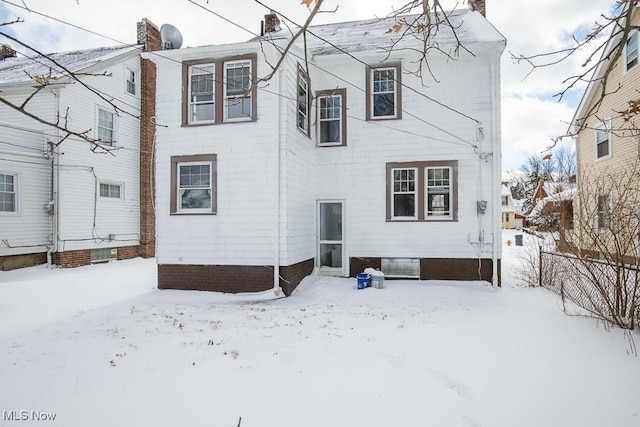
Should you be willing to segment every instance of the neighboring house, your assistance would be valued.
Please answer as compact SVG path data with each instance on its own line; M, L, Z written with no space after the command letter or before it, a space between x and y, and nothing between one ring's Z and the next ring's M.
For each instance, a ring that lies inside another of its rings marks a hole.
M506 183L502 183L501 192L502 219L502 229L512 229L516 228L516 221L515 214L516 214L511 191L509 187Z
M145 245L147 238L141 232L141 164L150 164L150 156L141 155L140 138L141 66L140 57L144 44L81 50L31 58L14 56L9 46L4 47L5 58L0 61L0 96L13 103L19 105L32 96L41 83L46 83L25 105L26 114L0 103L0 269L4 270L48 262L65 267L72 267L110 259L124 259L140 255L153 256L154 244ZM63 125L98 141L108 152L92 145L77 136L68 136L62 131L42 123L39 119ZM142 182L143 187L151 185L148 179ZM77 81L67 72L77 73Z
M535 203L533 208L527 216L528 221L539 229L549 231L556 231L562 228L573 228L573 200L576 194L576 187L575 183L542 181L541 179L533 198Z
M640 41L640 13L636 2L625 2L625 12L631 7L631 31L626 35L619 30L627 23L622 22L614 28L617 34L611 37L602 53L601 61L587 87L573 118L570 132L577 133L576 147L580 204L581 230L583 234L598 235L604 238L610 231L610 217L614 211L618 211L618 224L629 222L617 233L625 233L619 239L636 241L635 254L626 254L640 256L640 210L640 191L638 187L640 168L640 140L637 132L640 127L640 121L637 114L640 103L640 68L638 52ZM606 78L602 78L609 64L614 47L621 42L624 47ZM584 248L592 249L594 238L584 236ZM637 219L620 217L627 208L632 216L634 210Z
M381 52L394 36L386 34L396 20L374 20L313 26L307 36L309 56L295 44L271 80L256 84L256 79L270 73L291 33L278 30L276 15L266 15L264 37L242 43L186 48L142 55L158 64L156 116L157 254L159 287L238 292L282 289L287 295L316 268L319 274L353 276L372 266L392 277L498 281L500 253L500 58L506 39L477 11L455 11L449 18L464 46L457 61L435 53L429 56L429 72L421 79L406 71L416 68L410 48L418 42L405 38L396 52ZM441 28L435 37L444 52L455 42L449 28Z
M523 210L526 199L513 199L514 211L514 215L515 219L514 221L515 227L518 231L528 226L526 219L526 215L523 212Z

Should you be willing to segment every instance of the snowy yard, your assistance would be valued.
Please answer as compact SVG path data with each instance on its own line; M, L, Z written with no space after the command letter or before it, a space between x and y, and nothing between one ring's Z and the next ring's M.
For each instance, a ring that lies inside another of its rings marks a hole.
M0 426L36 424L67 427L134 426L236 427L241 416L241 427L286 426L546 426L640 426L640 357L629 354L632 348L628 336L590 319L566 316L560 310L558 297L543 289L520 287L513 273L521 247L504 246L502 290L477 282L385 281L385 289L355 290L355 279L307 277L290 298L275 299L271 293L256 295L231 295L186 291L160 291L155 288L155 261L138 259L67 270L39 267L0 273ZM502 240L514 242L513 231L505 231ZM35 419L54 416L56 420L44 422Z

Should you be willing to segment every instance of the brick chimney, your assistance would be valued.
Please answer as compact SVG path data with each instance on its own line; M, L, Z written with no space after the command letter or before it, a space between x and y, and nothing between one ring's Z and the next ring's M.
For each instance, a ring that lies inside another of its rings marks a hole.
M482 15L486 17L486 11L485 0L468 0L471 10L475 10L479 11Z
M270 13L265 15L264 26L264 33L271 33L279 31L281 29L280 25L280 21L277 15L272 10Z
M16 51L12 49L9 45L5 44L1 44L3 45L0 48L0 60L3 60L10 57L16 57Z
M140 146L140 256L144 258L150 258L155 256L156 233L155 225L156 221L155 210L155 149L154 144L156 128L155 123L156 91L156 65L151 60L141 59L141 71L140 80L141 84ZM137 24L137 30L138 44L144 45L144 52L161 50L162 46L160 32L157 26L145 18Z

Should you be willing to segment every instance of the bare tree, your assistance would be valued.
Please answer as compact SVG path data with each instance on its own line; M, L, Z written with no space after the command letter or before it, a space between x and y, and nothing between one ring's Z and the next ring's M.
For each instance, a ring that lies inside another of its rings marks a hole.
M586 314L606 321L623 328L635 329L640 316L640 157L629 160L623 168L598 173L591 169L581 170L579 178L581 185L576 201L578 205L572 230L564 230L570 256L546 254L541 263L543 285L555 289L565 299L577 304Z

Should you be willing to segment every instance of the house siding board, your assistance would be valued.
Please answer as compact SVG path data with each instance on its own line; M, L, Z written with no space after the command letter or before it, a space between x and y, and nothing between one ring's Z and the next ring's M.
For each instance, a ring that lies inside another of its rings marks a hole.
M59 224L60 251L98 248L115 245L106 241L109 234L116 234L116 246L139 246L140 209L139 152L139 98L125 93L124 77L125 65L133 69L139 70L139 59L135 57L105 69L106 76L88 76L86 83L102 93L113 94L115 103L131 114L120 113L116 118L116 149L110 154L92 151L88 143L80 141L67 141L60 147L64 155L60 155L60 167ZM68 111L71 124L84 123L84 127L95 129L97 106L113 112L113 107L80 85L69 85L63 92L60 101L60 111ZM122 199L116 200L97 197L100 182L122 185Z
M290 55L269 84L269 92L258 90L258 115L256 122L207 126L181 126L181 66L157 58L159 82L157 121L169 126L158 130L158 261L160 265L213 265L267 267L273 265L275 240L274 225L278 223L280 266L305 265L317 255L317 200L340 200L345 202L346 233L344 237L346 256L351 259L347 274L363 266L357 258L370 259L377 266L382 257L412 257L426 259L454 259L466 266L477 261L478 252L490 253L500 245L485 244L482 248L469 243L469 236L483 231L500 242L499 172L490 169L500 161L499 104L493 93L499 85L499 57L504 44L496 42L489 47L474 45L476 56L462 54L460 61L432 60L438 82L423 82L411 75L403 75L403 83L482 122L485 140L477 141L477 122L444 108L404 87L402 91L403 119L365 122L366 95L364 91L366 67L340 55L314 56L309 65L310 93L342 87L347 93L347 145L338 147L317 147L316 104L312 102L310 138L296 127L296 90L298 59ZM458 166L457 221L392 222L386 220L386 165L390 162L413 162L418 161L456 161ZM169 159L172 155L215 153L218 157L218 214L213 216L195 217L169 216ZM168 53L177 60L214 56L217 51L228 53L233 46L213 46ZM476 200L489 200L487 212L479 218L476 209ZM367 53L362 55L371 64L380 64L380 54ZM258 76L266 74L263 54L258 54ZM474 280L478 272L465 267L466 280ZM491 161L479 161L477 151L493 156ZM413 58L396 58L392 62L410 65ZM249 206L260 206L259 216L247 211ZM237 44L237 54L246 53L247 45ZM438 127L449 130L463 140L441 131ZM316 64L332 72L325 74Z
M14 128L2 127L0 141L10 144L0 143L0 174L18 174L18 213L0 213L0 235L8 244L0 243L0 257L23 254L42 253L47 252L47 246L51 244L52 217L44 212L44 206L50 199L51 173L49 161L42 156L46 149L46 137L44 133L37 133L51 130L24 115L5 108L0 108L0 123L12 126L37 131L33 132ZM47 119L53 119L55 115L55 96L49 92L43 92L32 99L29 104L31 111ZM30 92L3 91L3 96L13 103L21 103Z
M279 96L258 90L258 103L257 120L252 122L226 123L202 126L181 126L181 88L182 70L179 64L162 62L158 68L158 80L163 89L158 91L157 102L157 121L168 126L157 129L157 239L158 243L157 256L159 264L273 265L276 227L276 163L278 154L278 109L269 107L277 104ZM171 187L170 172L170 157L199 154L217 154L217 211L215 215L170 215L169 203ZM258 73L267 68L258 54ZM277 92L277 88L270 86L270 91ZM204 52L204 57L214 54Z

